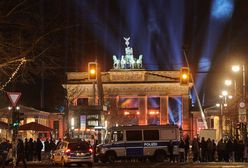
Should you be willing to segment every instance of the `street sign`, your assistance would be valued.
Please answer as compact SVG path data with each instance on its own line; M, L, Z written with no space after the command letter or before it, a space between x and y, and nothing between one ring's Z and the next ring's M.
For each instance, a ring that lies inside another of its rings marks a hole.
M245 108L245 102L242 102L242 100L239 104L240 109L241 108Z
M8 98L9 98L11 103L13 107L15 107L21 95L21 92L7 92Z

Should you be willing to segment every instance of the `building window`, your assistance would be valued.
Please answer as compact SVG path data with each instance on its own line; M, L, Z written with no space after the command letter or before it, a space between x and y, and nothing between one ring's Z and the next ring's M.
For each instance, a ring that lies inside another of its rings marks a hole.
M88 106L88 98L78 98L77 101L77 106Z
M123 132L121 131L115 131L114 133L113 131L112 138L113 142L123 141Z
M130 131L126 131L126 140L129 141L141 141L142 139L142 131L140 130L135 131L137 130L132 130Z
M160 112L158 111L153 110L149 110L148 115L147 121L148 125L159 125L160 123Z
M159 125L160 123L160 97L148 97L147 100L147 109L148 107L147 121L148 125Z
M159 110L160 108L160 97L148 97L147 100L147 105L148 109L155 109Z
M171 124L175 124L179 126L180 128L182 125L182 117L183 113L182 108L182 97L180 96L176 96L174 97L169 97L168 100L168 107L169 123Z
M130 109L137 110L139 106L139 103L138 98L125 98L121 97L119 100L119 105L121 109Z
M139 117L140 113L138 111L134 111L130 110L128 111L126 110L122 113L124 114L124 118L125 124L123 125L138 125L139 121ZM120 119L122 119L121 117Z
M159 140L159 130L144 130L143 134L144 132L144 140Z

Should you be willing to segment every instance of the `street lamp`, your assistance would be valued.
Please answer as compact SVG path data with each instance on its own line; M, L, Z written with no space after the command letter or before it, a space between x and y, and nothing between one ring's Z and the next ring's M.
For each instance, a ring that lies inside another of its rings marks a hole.
M232 85L232 80L225 80L224 82L226 86L228 86Z
M243 65L239 66L241 65L233 65L232 67L232 71L235 72L239 72L242 66L242 99L245 103L246 95L246 88L245 90L246 84L246 82L245 79L246 81L245 76L245 66Z

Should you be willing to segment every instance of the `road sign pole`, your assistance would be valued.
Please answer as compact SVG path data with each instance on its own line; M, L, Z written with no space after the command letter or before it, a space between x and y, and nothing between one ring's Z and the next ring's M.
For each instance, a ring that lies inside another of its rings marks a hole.
M16 121L13 121L13 118L19 116L15 116L13 115L18 115L20 114L15 114L16 107L17 103L18 102L21 95L21 92L7 92L7 95L12 105L11 115L10 119L10 123L12 127L11 131L12 130L13 131L12 138L12 147L13 163L13 167L16 167L17 151L17 142L16 144L17 140L18 130L19 125L15 128L13 127L13 123ZM19 122L19 118L18 118L18 122ZM20 112L18 111L17 111L18 113Z

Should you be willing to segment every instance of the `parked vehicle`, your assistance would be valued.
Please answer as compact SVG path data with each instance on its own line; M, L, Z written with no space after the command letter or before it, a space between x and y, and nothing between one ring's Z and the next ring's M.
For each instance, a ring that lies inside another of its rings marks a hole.
M174 147L173 149L173 153L178 153L178 146L180 139L180 132L178 126L174 125L149 125L145 126L123 126L110 128L107 133L107 137L104 144L97 145L96 157L102 162L113 162L118 159L136 158L143 159L147 158L153 161L162 162L169 155L168 148L170 141L172 142Z
M93 161L93 150L89 143L85 141L79 140L78 139L76 140L62 141L53 152L52 155L52 161L56 164L60 164L63 166L68 165L74 163L79 165L83 164L87 164L89 166L87 167L92 167Z

